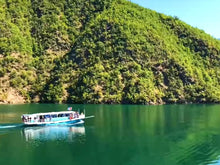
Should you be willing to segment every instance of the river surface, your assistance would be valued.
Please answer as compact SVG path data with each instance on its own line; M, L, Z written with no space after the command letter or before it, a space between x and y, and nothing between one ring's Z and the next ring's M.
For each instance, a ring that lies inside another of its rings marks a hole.
M220 105L168 105L154 106L132 105L87 105L31 104L26 104L22 105L0 105L0 165L147 165L183 165L220 164ZM68 106L72 106L74 110L86 110L86 116L94 115L96 117L85 120L84 125L76 126L27 127L22 126L20 115L30 113L57 111L66 110Z

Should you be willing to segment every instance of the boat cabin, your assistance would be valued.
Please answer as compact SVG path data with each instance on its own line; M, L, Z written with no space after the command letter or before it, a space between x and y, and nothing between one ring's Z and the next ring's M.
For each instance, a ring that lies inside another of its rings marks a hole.
M42 113L30 114L26 114L22 115L22 121L25 123L42 123L49 122L51 123L55 122L59 122L71 120L79 118L79 117L84 114L78 115L80 114L76 111L64 111L60 112L56 112Z

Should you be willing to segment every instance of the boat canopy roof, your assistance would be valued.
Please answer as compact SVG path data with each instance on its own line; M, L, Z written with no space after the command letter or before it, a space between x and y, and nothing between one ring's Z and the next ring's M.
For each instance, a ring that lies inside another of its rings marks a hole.
M35 116L48 115L53 115L58 114L56 115L61 114L67 114L74 113L74 111L60 111L58 112L52 112L40 113L28 114L24 114L21 116Z

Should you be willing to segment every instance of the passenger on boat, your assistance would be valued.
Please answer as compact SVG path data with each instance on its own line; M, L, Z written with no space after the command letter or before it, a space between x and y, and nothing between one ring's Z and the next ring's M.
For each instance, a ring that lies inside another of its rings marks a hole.
M76 111L74 114L74 118L79 118L79 113Z
M24 122L25 121L25 117L23 115L22 117L22 121Z
M73 119L73 113L70 113L69 119L71 119L69 120Z
M40 122L44 122L44 115L41 115L40 118Z

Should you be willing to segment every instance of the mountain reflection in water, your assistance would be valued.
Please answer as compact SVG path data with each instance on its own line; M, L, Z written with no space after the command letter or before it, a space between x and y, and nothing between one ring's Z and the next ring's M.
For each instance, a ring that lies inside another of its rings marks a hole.
M87 109L87 115L94 115L96 118L86 120L84 124L78 127L71 125L66 126L36 127L28 127L21 125L21 114L35 113L39 110L51 112L55 109L65 109L66 105L54 104L29 104L27 105L0 105L0 165L42 165L46 164L57 165L67 164L82 165L147 165L215 165L220 164L220 105L169 105L153 106L131 105L76 105L76 109ZM12 112L17 115L13 118L10 117Z
M22 130L24 131L22 131L26 141L38 140L41 141L57 140L68 141L74 141L75 138L79 136L85 136L85 127L83 126L51 126L47 127L27 127Z

